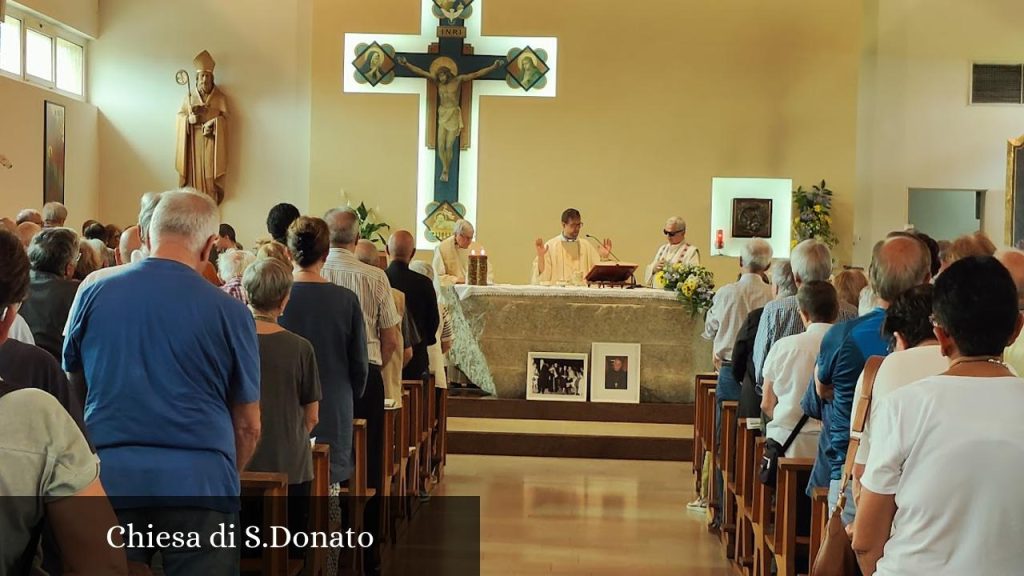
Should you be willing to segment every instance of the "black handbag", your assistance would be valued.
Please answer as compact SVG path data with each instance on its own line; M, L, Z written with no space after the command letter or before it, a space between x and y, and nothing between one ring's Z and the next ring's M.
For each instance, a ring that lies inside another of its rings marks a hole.
M786 452L795 440L797 436L810 417L804 414L796 426L786 440L785 444L780 444L776 441L772 439L766 439L764 446L764 453L760 464L759 477L760 482L768 486L774 487L776 485L778 468L778 460L784 456Z

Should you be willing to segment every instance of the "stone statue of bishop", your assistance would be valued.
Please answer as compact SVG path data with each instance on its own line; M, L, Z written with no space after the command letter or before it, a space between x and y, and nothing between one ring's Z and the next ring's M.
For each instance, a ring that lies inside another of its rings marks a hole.
M227 107L225 97L215 85L213 72L215 63L210 54L204 50L194 60L196 75L195 89L189 93L177 115L176 169L179 175L179 186L190 186L208 195L220 204L224 197L224 180L227 170Z

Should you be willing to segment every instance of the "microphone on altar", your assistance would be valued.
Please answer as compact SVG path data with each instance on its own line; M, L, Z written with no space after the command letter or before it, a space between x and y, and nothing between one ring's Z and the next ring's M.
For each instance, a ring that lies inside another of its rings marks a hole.
M603 241L598 238L590 234L585 234L585 237L594 240L598 245L603 247ZM622 261L609 249L609 254L617 263Z
M631 284L628 288L636 287L638 285L636 281L635 270L636 266L631 264L634 270L630 275L631 280ZM603 242L598 238L590 234L585 234L586 238L594 240L599 246L603 246ZM609 249L609 255L613 258L615 262L622 263L621 259L620 259Z

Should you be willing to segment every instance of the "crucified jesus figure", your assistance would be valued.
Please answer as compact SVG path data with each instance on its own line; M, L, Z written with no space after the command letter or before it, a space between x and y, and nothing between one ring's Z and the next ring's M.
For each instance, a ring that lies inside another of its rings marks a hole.
M437 148L442 167L440 182L448 182L455 141L464 127L460 102L460 90L462 82L479 79L504 65L504 61L499 59L489 66L468 74L457 74L446 65L439 66L436 72L427 71L412 64L403 56L398 56L397 62L419 76L436 83L439 97L437 116Z

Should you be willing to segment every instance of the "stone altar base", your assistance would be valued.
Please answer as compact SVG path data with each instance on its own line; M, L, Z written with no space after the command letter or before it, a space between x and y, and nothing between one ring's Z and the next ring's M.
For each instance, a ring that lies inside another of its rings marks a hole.
M693 403L694 374L711 370L712 344L702 338L703 318L690 316L689 310L662 291L649 290L532 288L528 287L499 287L479 289L474 287L457 302L489 369L497 397L504 399L525 399L527 383L527 357L530 352L560 352L589 353L594 342L641 343L641 403ZM557 291L555 295L544 295L544 290Z

